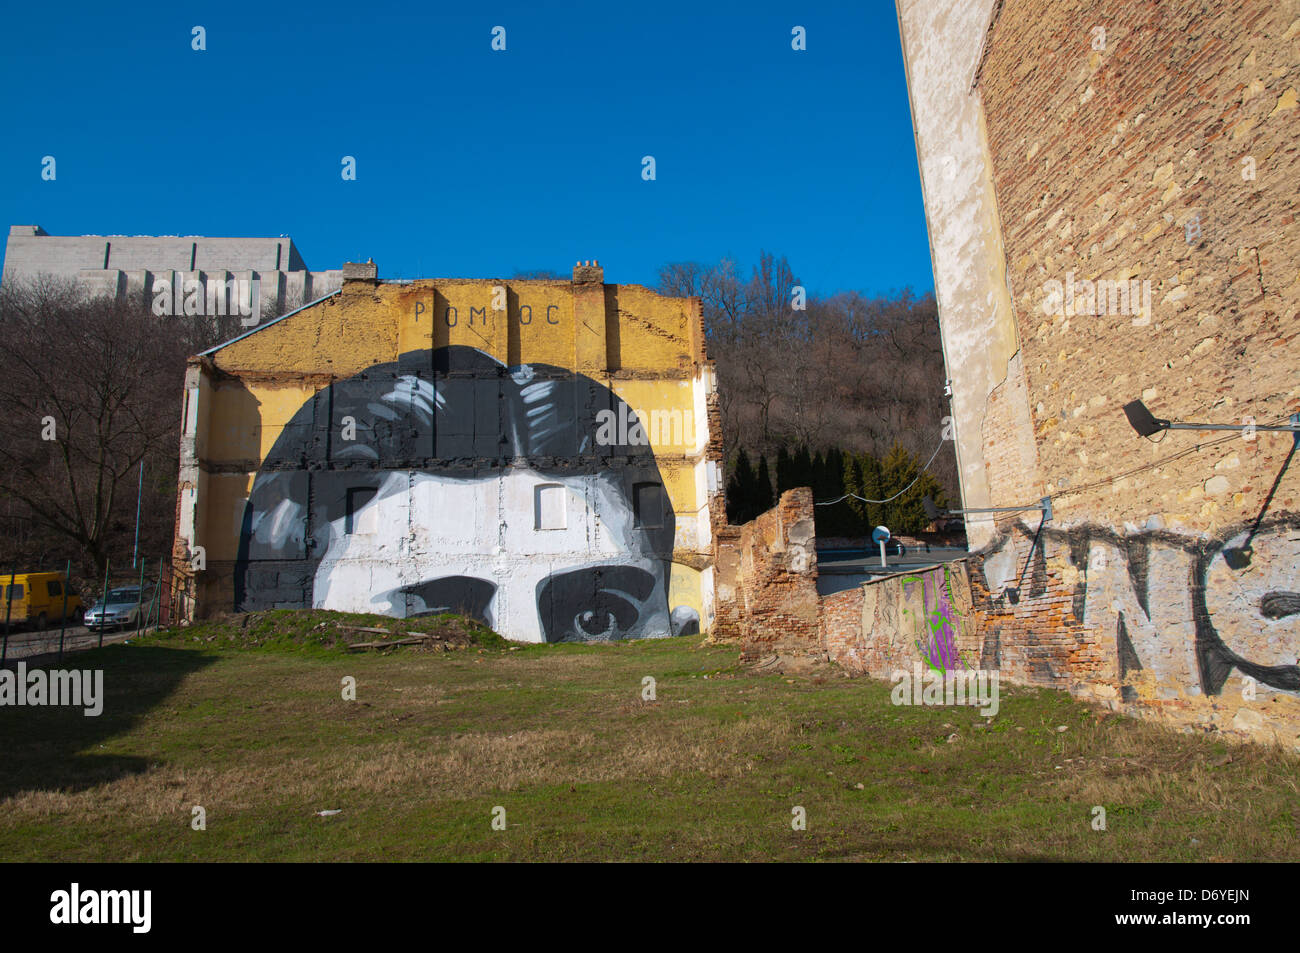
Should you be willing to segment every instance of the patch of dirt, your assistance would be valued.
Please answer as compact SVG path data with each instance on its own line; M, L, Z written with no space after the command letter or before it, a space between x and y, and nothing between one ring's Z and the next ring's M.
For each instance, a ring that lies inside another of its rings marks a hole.
M351 651L389 651L399 648L419 652L445 652L470 648L501 648L508 643L481 623L467 617L451 614L400 619L316 610L267 610L244 613L229 613L184 630L187 640L251 648L266 646L315 646L327 649Z
M822 656L797 653L784 654L774 653L756 659L747 665L747 671L752 674L765 675L774 674L824 678L837 673L839 669Z

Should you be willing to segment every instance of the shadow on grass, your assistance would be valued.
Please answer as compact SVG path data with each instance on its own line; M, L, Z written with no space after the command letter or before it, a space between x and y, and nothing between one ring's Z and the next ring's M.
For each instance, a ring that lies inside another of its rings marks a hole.
M45 664L38 667L48 671L103 671L103 709L98 716L86 716L83 707L59 706L0 706L0 746L5 766L0 775L0 801L26 791L55 791L74 792L142 772L155 762L140 756L96 753L107 740L131 730L151 709L165 701L187 676L210 665L216 659L197 651L141 646L112 646L66 658L62 664Z

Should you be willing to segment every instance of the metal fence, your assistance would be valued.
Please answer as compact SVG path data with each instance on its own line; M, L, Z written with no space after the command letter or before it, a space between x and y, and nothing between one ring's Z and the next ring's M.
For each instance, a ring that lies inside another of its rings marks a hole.
M107 571L98 602L107 591L126 586L140 586L140 592L131 621L126 624L87 626L68 612L70 563L64 575L61 621L40 630L32 620L16 621L13 610L13 580L19 573L13 569L0 575L0 589L6 596L0 603L0 620L4 621L0 641L0 663L53 656L61 659L64 654L128 640L146 631L169 626L179 615L178 611L183 593L183 581L177 578L170 562L166 557L157 560L141 562L130 578L113 580ZM94 607L83 604L83 612Z

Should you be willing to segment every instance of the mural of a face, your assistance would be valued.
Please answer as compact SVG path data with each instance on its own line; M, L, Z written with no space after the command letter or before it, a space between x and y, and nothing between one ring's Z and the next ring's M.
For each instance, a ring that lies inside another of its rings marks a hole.
M1266 684L1291 691L1300 690L1300 592L1296 592L1296 570L1300 563L1300 528L1280 524L1253 536L1243 531L1203 557L1203 613L1199 613L1207 678L1220 682L1226 675L1225 667L1232 666Z
M463 346L404 354L398 364L378 366L316 394L293 418L261 467L247 505L236 577L236 609L288 605L411 616L454 610L480 619L512 638L531 641L605 640L665 636L698 628L698 615L686 606L669 613L667 588L676 521L650 448L640 443L602 447L595 440L598 412L624 409L617 395L586 377L540 364L507 369L486 354Z

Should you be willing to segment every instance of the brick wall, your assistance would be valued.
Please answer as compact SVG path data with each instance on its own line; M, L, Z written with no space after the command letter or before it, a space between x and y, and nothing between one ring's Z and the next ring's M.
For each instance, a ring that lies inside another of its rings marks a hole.
M1295 222L1300 174L1296 98L1300 80L1300 10L1293 4L1256 0L1240 3L1007 0L993 28L979 80L1020 341L1029 409L1042 471L1065 519L1101 520L1115 525L1154 513L1196 532L1255 516L1291 442L1286 437L1232 440L1165 466L1133 474L1117 486L1107 480L1205 441L1203 436L1172 432L1157 444L1138 440L1120 412L1123 404L1141 396L1159 417L1237 422L1246 414L1270 422L1299 410L1300 223ZM1106 279L1150 280L1152 314L1047 314L1048 281L1066 282L1072 272L1076 281ZM991 483L1016 485L1018 460L1009 454L988 459ZM1021 435L986 430L985 442L1009 447ZM1199 217L1201 236L1188 243L1186 226ZM1093 27L1105 28L1105 50L1095 50ZM1277 502L1294 509L1294 481ZM1256 179L1243 179L1246 158L1254 159Z
M812 491L808 487L786 490L775 507L741 527L728 527L716 534L718 552L715 558L718 574L715 638L741 641L742 657L756 657L776 650L821 651L820 626L820 602L816 587L817 576Z
M944 565L880 577L856 588L823 598L822 639L828 658L851 671L886 679L895 671L911 671L917 662L948 671L963 669L996 669L996 660L982 658L979 618L974 611L970 579L965 560Z
M1060 687L1149 714L1294 745L1300 742L1300 617L1286 594L1300 590L1300 511L1290 435L1172 432L1144 441L1129 427L1121 407L1140 397L1158 417L1197 422L1277 424L1300 410L1300 225L1296 221L1300 100L1300 4L1289 2L966 0L944 17L922 1L898 0L954 403L966 506L1021 505L1050 493L1055 517L1040 533L1033 512L972 522L971 586L985 655L1012 677ZM963 201L989 188L993 202Z

